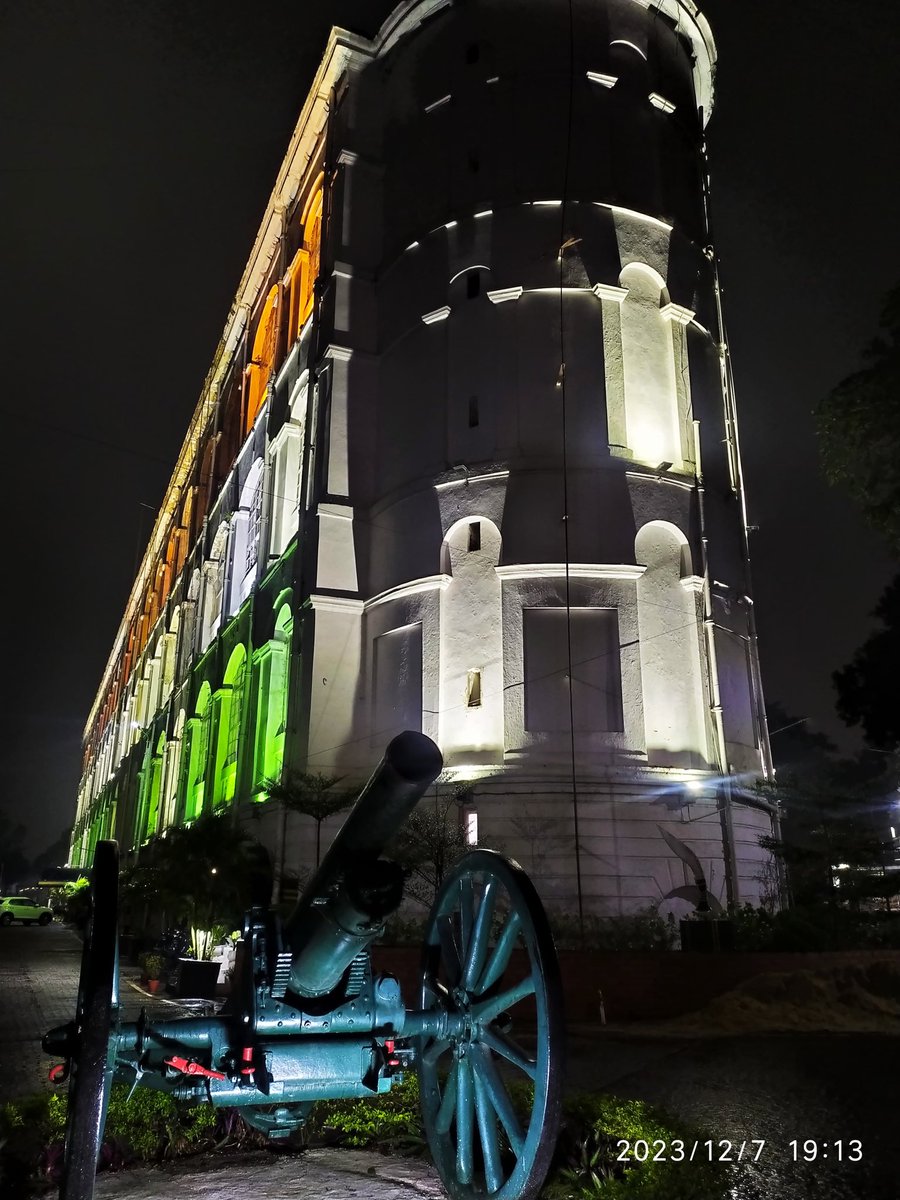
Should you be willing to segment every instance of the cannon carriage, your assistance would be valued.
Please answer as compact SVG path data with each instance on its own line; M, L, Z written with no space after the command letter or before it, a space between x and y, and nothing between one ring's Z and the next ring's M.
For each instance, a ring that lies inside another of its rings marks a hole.
M408 1008L395 977L373 973L369 949L403 899L403 871L383 855L412 809L443 768L439 748L423 734L407 732L394 738L293 912L283 924L263 906L246 912L231 997L220 1015L122 1021L119 1016L117 926L118 855L115 841L98 843L91 880L92 911L84 946L75 1018L44 1036L44 1050L64 1059L63 1076L69 1079L69 1111L60 1200L91 1200L112 1082L154 1088L186 1101L236 1107L248 1124L277 1140L303 1125L315 1101L385 1093L405 1070L417 1070L423 1119L434 1164L453 1200L530 1200L541 1189L555 1146L560 1116L564 1034L559 969L548 922L533 884L517 864L494 851L472 850L446 877L427 922L417 994Z

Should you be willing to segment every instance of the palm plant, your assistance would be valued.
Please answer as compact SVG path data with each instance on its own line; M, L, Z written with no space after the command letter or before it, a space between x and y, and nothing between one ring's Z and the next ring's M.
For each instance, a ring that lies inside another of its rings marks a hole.
M316 823L316 849L315 860L317 868L321 859L321 832L323 822L329 817L350 807L356 799L357 792L347 789L335 790L335 785L342 781L340 777L331 777L316 772L288 771L282 780L267 779L263 785L271 800L280 804L285 812L311 817Z

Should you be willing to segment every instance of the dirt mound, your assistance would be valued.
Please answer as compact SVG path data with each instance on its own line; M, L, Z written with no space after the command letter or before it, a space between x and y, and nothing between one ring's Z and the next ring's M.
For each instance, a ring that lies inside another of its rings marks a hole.
M730 991L714 999L702 1009L669 1022L671 1029L687 1032L815 1031L900 1033L900 967L892 962L881 961L865 965L758 975L745 981Z

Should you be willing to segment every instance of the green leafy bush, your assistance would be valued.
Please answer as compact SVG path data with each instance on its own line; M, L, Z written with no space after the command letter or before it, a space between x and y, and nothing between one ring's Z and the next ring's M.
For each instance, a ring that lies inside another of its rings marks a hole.
M565 1099L563 1125L551 1173L544 1192L545 1200L723 1200L729 1193L730 1174L724 1165L701 1162L619 1162L619 1140L672 1143L678 1137L688 1146L703 1135L645 1104L602 1094L584 1094ZM207 1104L191 1106L174 1101L164 1093L138 1089L129 1101L127 1087L115 1086L111 1097L102 1157L109 1166L131 1161L156 1161L234 1145L266 1145L264 1136L248 1132L235 1109L216 1109ZM387 1093L368 1099L323 1101L314 1106L302 1141L306 1145L327 1143L405 1155L427 1155L427 1141L420 1116L417 1077L409 1073ZM25 1195L27 1180L58 1175L66 1114L66 1096L60 1091L6 1104L0 1110L0 1181L6 1194ZM514 1105L524 1117L531 1108L530 1086L511 1087Z
M81 930L86 926L90 913L90 885L87 877L82 876L75 881L63 884L57 891L57 895L60 905L59 911L62 922L73 927L77 930Z
M543 1194L546 1200L684 1200L721 1200L728 1195L728 1171L724 1165L698 1161L690 1162L652 1161L653 1152L662 1152L659 1143L670 1149L677 1138L688 1147L703 1135L647 1104L604 1094L583 1094L568 1098L564 1103L564 1121L551 1174ZM632 1148L639 1139L652 1148L647 1161L619 1161L623 1148L619 1143L627 1140Z
M855 912L833 906L796 907L773 913L748 904L735 908L730 915L734 923L736 949L743 951L808 952L840 950L900 948L900 919L895 914Z
M221 1114L209 1104L192 1106L175 1101L165 1093L139 1089L128 1099L130 1088L117 1084L111 1091L101 1163L118 1164L131 1160L154 1161L177 1157L213 1147L220 1139ZM55 1177L61 1165L67 1110L67 1092L62 1090L6 1103L0 1109L0 1181L9 1186L15 1182L24 1188L24 1181L35 1176Z
M418 1080L414 1074L405 1074L401 1083L395 1082L390 1091L374 1098L322 1101L315 1105L306 1129L307 1142L325 1141L357 1148L373 1148L385 1153L417 1155L426 1153L427 1145L419 1108Z
M668 951L675 948L678 936L674 923L660 916L656 909L651 906L635 913L618 916L598 916L587 913L584 918L584 940L582 945L581 929L578 918L568 913L552 912L548 915L558 949L609 951Z
M703 1135L645 1104L602 1094L582 1094L565 1099L563 1125L550 1177L542 1195L548 1200L723 1200L728 1194L728 1174L726 1166L704 1162L619 1162L620 1140L672 1143L678 1137L688 1146ZM419 1112L417 1078L410 1074L389 1093L372 1099L321 1102L314 1108L307 1131L308 1142L329 1141L356 1148L371 1148L387 1153L427 1154L427 1143ZM510 1087L513 1104L524 1118L532 1106L532 1090L528 1084Z

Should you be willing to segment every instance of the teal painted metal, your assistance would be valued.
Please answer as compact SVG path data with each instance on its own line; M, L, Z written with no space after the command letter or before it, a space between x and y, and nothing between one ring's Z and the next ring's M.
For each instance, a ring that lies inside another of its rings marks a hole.
M451 1195L462 1200L493 1193L500 1200L530 1200L543 1182L558 1127L562 1025L558 968L545 916L533 887L517 865L492 852L475 851L457 865L438 898L427 932L421 1005L406 1009L396 978L373 975L368 948L402 898L402 872L380 856L443 764L437 747L421 734L405 733L394 740L285 927L263 907L247 912L229 1011L216 1016L122 1023L117 1020L117 954L115 934L116 850L111 841L98 844L93 883L95 913L85 948L76 1022L48 1033L44 1049L64 1056L78 1085L72 1094L70 1134L64 1200L90 1200L111 1080L167 1092L180 1100L238 1107L251 1126L281 1139L303 1124L314 1101L382 1094L419 1060L423 1115L436 1164ZM510 1073L525 1081L527 1096L508 1086Z
M423 1031L416 1040L423 1113L432 1155L453 1200L469 1200L489 1194L500 1200L530 1200L540 1190L553 1155L561 1110L564 1032L560 975L555 949L543 907L531 882L517 864L492 851L476 851L466 856L445 881L427 929L421 991L422 1015L450 1013L457 1020L444 1032Z

